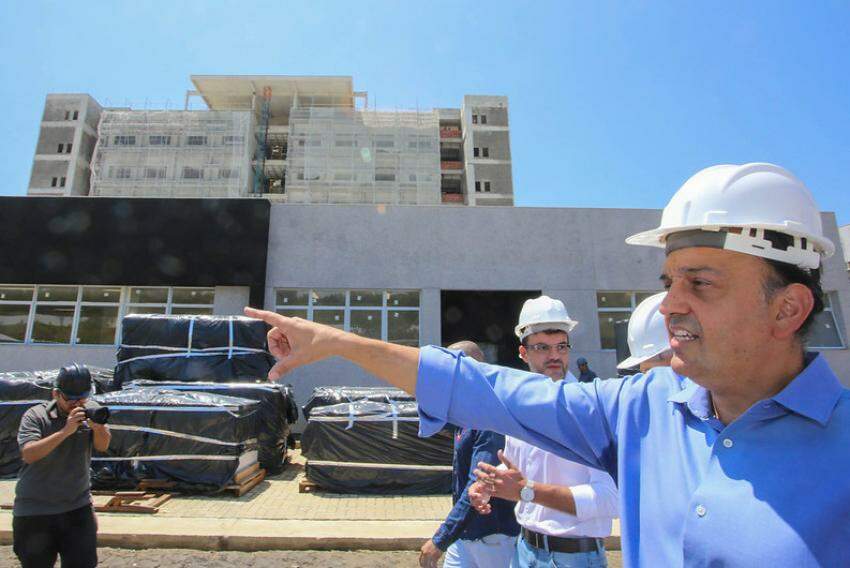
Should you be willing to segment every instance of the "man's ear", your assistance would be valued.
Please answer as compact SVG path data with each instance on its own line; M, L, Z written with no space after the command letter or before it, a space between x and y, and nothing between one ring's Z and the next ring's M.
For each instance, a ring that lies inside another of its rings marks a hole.
M527 349L524 345L520 345L519 348L519 358L525 362L526 363L528 363L527 353Z
M778 339L786 339L794 336L806 320L814 307L814 298L811 290L803 284L793 283L776 292L771 302L775 311L775 320L773 332L773 336Z

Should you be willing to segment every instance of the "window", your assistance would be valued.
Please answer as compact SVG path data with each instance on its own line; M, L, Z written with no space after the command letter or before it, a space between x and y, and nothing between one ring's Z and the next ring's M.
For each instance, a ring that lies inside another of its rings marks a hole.
M73 120L78 120L79 115L79 111L76 111L76 109L73 113Z
M131 287L103 286L0 285L0 343L29 343L111 345L117 343L121 315L137 313L185 314L208 315L213 314L214 288Z
M63 143L59 143L57 153L64 153L64 145Z
M66 183L66 177L60 177L59 182L59 186L61 187L65 187Z
M375 182L393 182L396 180L396 176L395 172L389 171L375 171Z
M239 145L244 144L244 136L238 135L227 135L222 137L222 143L225 145Z
M156 146L171 145L171 135L153 135L149 137L149 145Z
M481 114L480 117L480 124L485 125L483 124L487 124L487 117L485 114Z
M129 136L121 135L119 136L114 136L113 141L113 145L125 145L123 146L135 145L136 139L135 141L135 136Z
M116 179L130 179L132 176L132 172L131 168L127 167L113 167L112 170L114 175L112 177Z
M66 153L70 154L72 150L72 143L67 143L66 148Z
M239 173L237 169L227 168L219 168L219 179L236 179L239 177Z
M70 120L71 112L72 111L65 111L65 120Z
M395 140L391 137L379 136L375 136L374 146L376 149L376 151L386 151L395 147Z
M480 157L480 151L479 147L474 147L473 150L473 157Z
M192 146L202 146L207 144L207 137L199 135L191 135L187 137L187 145Z
M58 183L58 177L52 177L51 183L51 187L56 187Z
M0 343L23 343L26 339L28 323L35 290L35 286L0 286Z
M814 321L808 333L806 340L807 346L813 348L839 348L844 347L844 343L832 306L832 293L824 292L824 310L816 316Z
M634 308L648 297L658 293L657 291L639 292L627 291L623 292L613 291L599 291L597 295L597 302L601 345L602 349L616 349L615 334L615 324L622 321L628 321Z
M489 148L487 147L482 147L481 151L482 153L482 157L487 158L489 158Z
M485 181L483 182L484 188L484 192L491 192L491 182L489 181Z
M276 293L275 310L279 313L291 317L298 317L326 324L367 337L389 341L393 343L415 346L419 346L419 314L420 294L418 290L382 290L368 289L364 290L324 289L277 289Z
M164 179L166 176L166 167L146 167L145 170L145 179Z
M472 123L474 124L478 124L479 122L478 118L479 118L477 114L472 114Z
M183 176L182 174L183 179L203 179L203 170L201 169L189 167L184 167L183 170Z
M475 192L481 192L481 182L479 181L475 181Z

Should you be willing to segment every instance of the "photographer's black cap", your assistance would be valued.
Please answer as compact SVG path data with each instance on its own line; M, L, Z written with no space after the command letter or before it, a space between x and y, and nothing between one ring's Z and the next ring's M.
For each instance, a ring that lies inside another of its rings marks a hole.
M91 394L91 385L92 381L90 372L86 366L76 363L74 363L60 369L56 379L55 386L63 395L66 399L73 400L88 398Z

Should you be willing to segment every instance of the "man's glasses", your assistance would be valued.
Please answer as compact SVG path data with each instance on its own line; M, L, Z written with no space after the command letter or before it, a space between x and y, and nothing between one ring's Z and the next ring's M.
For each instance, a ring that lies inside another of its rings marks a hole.
M553 345L542 343L533 344L528 346L527 349L533 352L541 354L548 354L552 350L559 354L567 353L571 348L571 344L567 342L563 342Z

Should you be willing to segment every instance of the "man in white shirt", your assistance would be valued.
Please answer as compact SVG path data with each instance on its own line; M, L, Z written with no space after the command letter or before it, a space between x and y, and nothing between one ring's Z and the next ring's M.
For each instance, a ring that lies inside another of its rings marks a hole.
M480 512L485 513L490 509L488 501L491 496L517 501L516 516L522 529L511 567L558 566L607 566L603 539L611 534L613 518L617 516L618 499L616 485L609 474L569 461L512 437L506 436L505 450L501 456L502 464L498 469L483 463L479 464L482 479L492 472L496 473L495 483L485 485L480 480L469 489L469 496ZM531 371L547 375L554 381L565 380L573 383L577 380L568 370L570 344L568 335L578 323L570 318L562 302L545 296L526 301L522 309L516 331L521 343L518 356L528 364Z

